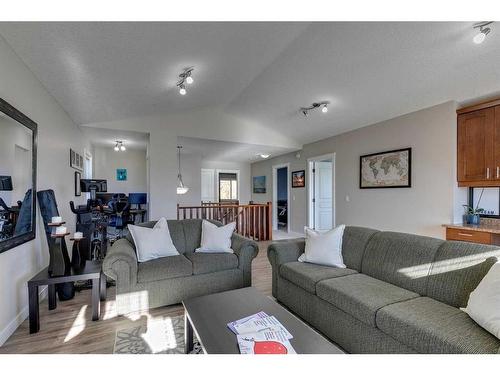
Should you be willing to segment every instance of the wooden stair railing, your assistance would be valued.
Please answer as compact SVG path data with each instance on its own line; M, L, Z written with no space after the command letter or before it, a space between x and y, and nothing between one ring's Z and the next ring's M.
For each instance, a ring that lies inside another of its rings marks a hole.
M204 203L200 206L183 206L177 205L177 220L188 219L203 219L220 221L225 225L232 222L236 222L236 232L246 237L256 240L263 241L272 239L272 202L264 204L253 204L241 205L222 203Z

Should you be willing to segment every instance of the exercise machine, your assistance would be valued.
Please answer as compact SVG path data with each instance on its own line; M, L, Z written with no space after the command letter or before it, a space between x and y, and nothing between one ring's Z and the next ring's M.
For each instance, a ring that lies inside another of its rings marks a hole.
M70 202L71 211L76 215L76 231L82 232L84 238L80 243L80 248L82 252L82 256L89 260L102 260L106 254L107 246L107 232L108 212L103 205L101 200L96 198L96 193L107 192L107 180L83 179L80 182L82 192L90 193L90 197L87 201L86 205L75 207L74 202Z

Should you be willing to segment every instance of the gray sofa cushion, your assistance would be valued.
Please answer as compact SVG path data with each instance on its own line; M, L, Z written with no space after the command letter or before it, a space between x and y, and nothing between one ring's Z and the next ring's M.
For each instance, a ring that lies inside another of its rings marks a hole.
M384 306L394 303L407 300L420 296L415 293L363 274L354 274L347 276L324 280L319 282L316 286L316 293L319 297L361 321L370 325L376 327L375 319L377 311Z
M467 303L470 293L474 290L500 255L500 248L492 246L465 242L453 241L446 241L439 249L432 265L428 282L426 295L440 301L455 307L465 307Z
M445 241L433 238L402 233L388 232L375 233L368 244L364 254L362 264L362 273L412 291L425 296L426 291L428 274L429 274L432 262L439 247Z
M193 267L191 262L183 255L176 256L173 256L160 258L138 264L138 268L137 279L138 283L144 283L161 280L192 275L192 271Z
M231 269L238 268L238 258L236 255L227 253L186 253L186 257L190 260L193 266L193 274L200 274L211 273Z
M500 345L500 341L479 326L465 313L458 309L427 297L420 297L407 301L393 304L382 308L377 314L376 323L379 329L397 340L421 353L496 353Z
M357 271L346 268L339 268L299 262L289 262L280 266L280 275L284 278L305 290L313 294L316 294L316 284L320 281L326 279L344 276L351 274L357 273Z
M344 231L342 243L342 254L344 263L348 268L360 271L364 252L368 242L378 231L376 230L361 227L347 226Z

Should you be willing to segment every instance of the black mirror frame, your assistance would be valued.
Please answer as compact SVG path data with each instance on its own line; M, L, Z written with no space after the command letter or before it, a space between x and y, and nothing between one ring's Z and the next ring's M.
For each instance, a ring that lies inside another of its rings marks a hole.
M36 202L37 160L37 124L14 107L4 100L0 98L0 111L19 123L25 126L32 131L32 195L33 199L32 206L32 222L31 231L9 239L0 242L0 254L15 247L32 240L36 238Z

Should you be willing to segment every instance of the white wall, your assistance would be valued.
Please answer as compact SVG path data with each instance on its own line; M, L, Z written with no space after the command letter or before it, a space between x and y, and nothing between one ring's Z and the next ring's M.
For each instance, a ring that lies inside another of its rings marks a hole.
M336 172L334 178L336 185L334 205L336 209L336 223L341 224L366 226L379 229L407 232L444 238L444 229L440 226L445 223L460 221L462 211L461 204L466 202L466 189L458 189L456 179L456 103L449 102L313 143L305 145L300 152L300 160L293 153L252 164L252 176L266 175L267 190L266 194L252 194L254 201L265 202L272 199L272 165L291 162L290 171L306 169L307 158L335 152L336 162ZM412 146L412 187L408 189L359 189L359 159L360 155ZM302 232L307 219L307 187L309 183L306 178L306 188L291 189L291 227L293 231ZM346 202L346 196L350 197L350 202Z
M85 147L90 149L90 145L86 142L84 135L31 72L17 56L6 42L0 36L0 96L38 124L38 171L37 190L51 189L55 191L60 213L67 222L69 229L74 228L75 219L69 208L69 200L83 202L84 197L74 198L74 170L69 167L69 147L82 154ZM27 281L44 267L48 265L49 256L40 216L38 214L36 239L0 254L0 345L4 342L8 337L27 316Z
M95 146L93 156L93 177L99 179L107 179L108 192L113 193L147 192L147 169L146 150L133 149L129 148L123 152L115 152L112 147L105 147ZM116 169L127 169L127 181L118 181L116 178Z

